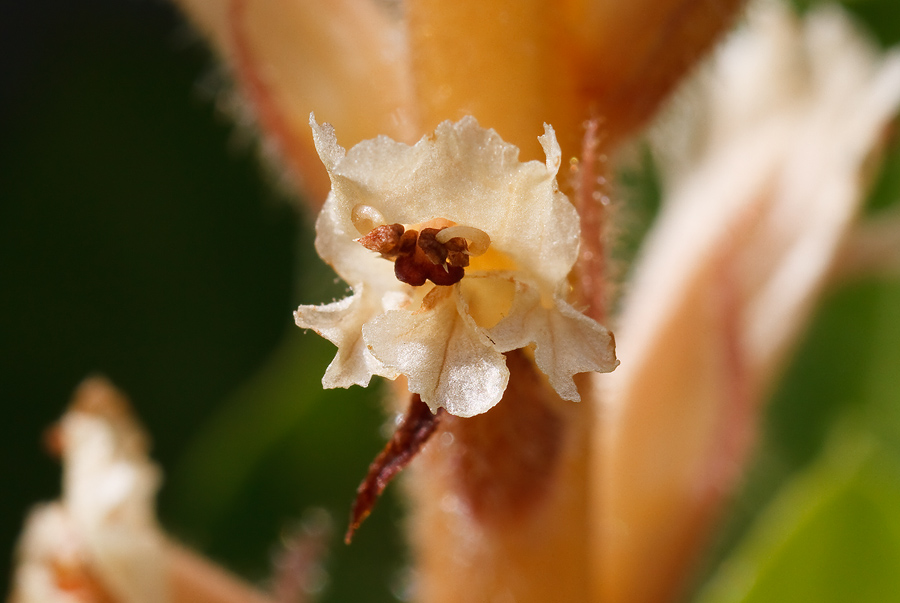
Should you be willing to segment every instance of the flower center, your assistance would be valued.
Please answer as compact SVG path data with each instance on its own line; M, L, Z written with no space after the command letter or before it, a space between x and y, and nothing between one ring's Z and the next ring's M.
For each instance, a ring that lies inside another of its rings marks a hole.
M490 238L485 232L473 227L459 225L443 226L439 228L425 227L418 230L399 224L384 224L382 215L375 208L359 205L352 210L351 220L363 236L355 240L366 248L395 263L395 275L401 282L417 287L429 280L439 286L448 286L458 283L463 277L470 257L484 254L490 246ZM447 224L447 220L431 220L431 224Z

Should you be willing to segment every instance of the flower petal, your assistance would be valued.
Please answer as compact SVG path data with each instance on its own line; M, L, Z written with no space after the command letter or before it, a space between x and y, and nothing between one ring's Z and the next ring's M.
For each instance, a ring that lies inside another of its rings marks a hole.
M363 336L373 354L387 366L408 376L410 391L420 394L423 401L434 411L442 407L455 416L468 417L485 412L499 402L506 387L509 375L503 355L494 349L493 344L469 315L465 303L453 288L435 288L424 301L421 311L394 310L377 317L363 327Z
M350 212L342 214L342 207L331 192L316 221L316 239L315 244L318 254L333 267L343 280L349 284L365 282L385 290L396 289L399 285L394 275L392 264L382 259L377 253L370 251L355 241L359 234L350 219ZM314 136L322 158L326 165L333 165L343 157L344 150L337 145L333 130L330 125L314 126Z
M503 352L525 347L535 342L535 363L548 377L550 384L562 398L573 401L580 401L580 396L572 378L574 374L591 371L611 372L619 363L615 355L615 342L611 333L597 322L581 313L560 298L553 299L553 307L546 307L542 302L540 293L536 287L522 282L516 282L516 293L509 315L487 332L497 349Z
M360 284L355 286L353 295L336 302L322 306L303 305L294 314L296 324L302 328L312 329L338 347L337 353L327 369L322 381L324 388L347 388L353 385L367 386L373 375L381 375L391 379L396 378L399 374L388 369L371 354L364 342L361 329L364 323L372 316L382 312L381 297L366 285Z
M568 274L578 254L579 222L576 210L557 187L556 174L561 159L553 128L546 126L541 142L548 157L546 163L518 161L518 148L503 141L494 130L481 128L470 115L455 123L447 121L440 124L433 135L410 146L382 136L356 145L342 156L331 127L311 122L317 147L332 178L332 191L324 210L332 212L336 229L352 234L351 212L356 205L363 204L377 208L389 223L417 224L436 218L443 218L488 232L493 247L510 257L521 270L551 291ZM332 265L339 260L339 256L321 254Z

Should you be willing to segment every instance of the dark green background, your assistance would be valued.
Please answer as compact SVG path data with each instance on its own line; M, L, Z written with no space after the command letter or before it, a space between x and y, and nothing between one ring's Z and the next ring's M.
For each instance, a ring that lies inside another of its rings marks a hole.
M202 43L167 3L123 0L37 1L0 4L0 365L0 569L0 593L5 593L13 545L30 505L59 496L59 466L41 450L41 433L61 414L75 386L88 374L105 374L127 393L154 438L153 455L167 471L159 513L168 529L255 580L265 576L280 530L290 528L310 509L325 507L334 515L333 552L327 560L334 600L385 600L404 562L393 527L399 513L388 500L350 549L338 544L355 488L382 442L377 392L321 392L320 379L334 347L295 328L291 313L298 303L328 301L343 290L313 254L308 219L264 177L255 150L214 106L216 70Z
M397 531L402 511L389 495L349 547L338 543L356 484L383 440L377 389L322 392L318 382L334 348L313 335L302 337L290 317L297 304L327 301L343 291L313 254L308 218L291 209L299 205L270 186L254 150L214 106L214 64L199 40L167 4L138 0L35 0L0 3L0 409L0 592L5 592L12 547L30 504L59 495L59 466L40 449L41 432L59 416L76 384L88 374L104 373L128 393L154 438L154 454L168 476L160 497L160 516L169 531L257 581L265 575L279 532L320 506L331 512L335 527L327 566L332 577L327 601L383 601L402 589L404 554ZM882 443L889 458L900 458L900 354L900 286L868 280L830 294L766 415L763 442L744 491L734 504L699 583L736 551L768 502L819 458L836 425L847 424ZM634 228L625 243L633 249L658 205L658 192L649 155L641 168L624 175L622 197ZM900 41L900 6L893 0L848 2L885 44ZM895 137L887 167L870 204L874 210L900 198L900 155Z

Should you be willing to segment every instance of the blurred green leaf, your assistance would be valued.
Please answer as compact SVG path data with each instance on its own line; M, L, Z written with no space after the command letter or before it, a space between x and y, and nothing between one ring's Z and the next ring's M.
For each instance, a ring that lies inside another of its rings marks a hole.
M867 203L866 211L870 213L875 213L900 202L900 136L894 130L887 140L880 170L875 179ZM900 14L897 19L900 21Z
M871 342L872 355L867 370L866 397L872 401L868 409L868 422L872 430L879 434L884 442L891 444L900 459L900 282L893 282L882 287L875 310L879 327L873 335Z
M323 394L323 389L314 387L322 356L310 338L304 338L299 333L290 337L272 357L261 372L228 401L204 426L171 476L169 487L177 493L185 493L179 501L179 514L194 538L201 540L219 527L220 522L266 454L297 430L300 423Z
M889 47L900 43L900 19L898 19L898 6L896 0L845 0L840 3L859 19L871 32L883 47Z
M897 17L898 13L898 3L894 0L792 0L792 4L800 10L804 11L818 6L837 3L847 9L870 33L882 47L886 48L900 43L900 21Z
M191 544L246 575L261 579L271 575L272 565L262 552L278 546L281 534L311 509L325 509L333 519L327 564L332 579L322 601L391 601L391 578L399 571L404 555L397 528L400 513L390 489L349 548L340 542L357 486L384 441L378 430L383 421L378 388L326 391L321 388L321 376L336 350L331 344L311 333L304 335L298 329L273 356L262 371L233 397L211 418L171 477L172 507L168 515L176 520L173 529Z
M818 603L864 601L871 603L900 600L900 523L900 470L894 457L886 452L868 436L841 434L819 463L786 485L774 502L765 510L739 550L725 562L709 586L697 600L701 603L765 603L813 601Z
M831 299L819 315L769 413L766 441L750 474L750 479L730 518L732 548L700 601L704 603L772 601L900 601L900 580L894 578L900 553L900 345L900 282L866 282L845 289ZM823 434L848 421L855 425L854 436L838 436L838 442L822 450ZM770 493L781 484L781 490L774 498ZM798 473L812 459L812 466Z
M626 282L629 271L633 268L641 243L646 236L659 212L663 193L659 173L650 146L645 143L638 151L634 160L620 167L613 180L614 184L613 201L611 213L616 229L611 235L612 242L611 259L614 279Z

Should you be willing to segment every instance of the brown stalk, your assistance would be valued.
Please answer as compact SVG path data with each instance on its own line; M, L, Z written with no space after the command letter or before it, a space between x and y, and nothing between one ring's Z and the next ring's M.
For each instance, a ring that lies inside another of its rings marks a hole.
M603 324L606 320L608 312L607 251L605 243L608 198L605 193L605 180L601 174L599 119L593 118L586 122L581 154L574 181L575 195L575 204L581 219L581 244L575 270L578 285L577 289L581 302L587 306L585 314Z
M438 603L469 601L515 600L520 603L588 600L589 575L593 568L588 565L586 524L588 513L586 490L588 432L592 421L589 405L565 402L556 395L524 350L507 353L510 381L503 398L491 411L468 419L446 415L435 443L428 447L408 477L409 490L415 501L409 527L419 576L417 600Z

